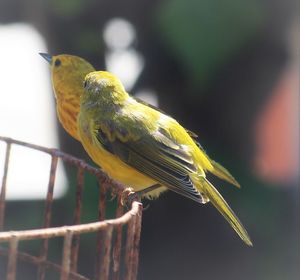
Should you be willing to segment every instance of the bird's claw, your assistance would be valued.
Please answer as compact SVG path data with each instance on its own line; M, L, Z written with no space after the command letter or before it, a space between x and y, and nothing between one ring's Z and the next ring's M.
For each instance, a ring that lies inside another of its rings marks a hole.
M121 202L122 206L127 206L125 207L130 208L133 202L136 201L141 202L142 197L143 193L142 191L134 192L132 188L126 188L123 192L121 196ZM150 206L150 204L149 204L144 207L143 205L143 211L148 209Z
M130 207L135 197L134 198L132 197L135 193L132 188L127 188L122 192L121 197L121 205L124 206L129 206L128 208Z

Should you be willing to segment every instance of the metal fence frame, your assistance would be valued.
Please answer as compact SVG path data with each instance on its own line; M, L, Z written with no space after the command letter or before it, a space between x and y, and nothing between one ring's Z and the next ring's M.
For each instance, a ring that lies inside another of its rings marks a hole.
M70 155L64 153L57 149L51 149L5 137L0 136L0 141L6 142L6 151L2 184L0 196L0 231L3 230L5 216L6 196L6 186L12 145L18 145L45 153L51 155L51 163L47 195L45 202L44 222L42 228L29 230L0 232L0 243L9 242L9 248L0 247L0 255L8 257L6 279L11 280L16 279L17 265L17 261L23 261L31 263L37 266L37 280L45 280L46 269L52 269L60 273L60 280L70 279L87 280L88 278L82 275L77 272L77 265L80 242L80 235L85 233L98 232L96 248L96 261L94 279L111 279L116 280L120 279L120 269L122 262L126 271L124 273L125 280L135 280L137 277L139 253L139 249L142 215L142 204L136 200L132 202L131 209L127 212L123 214L123 207L121 203L121 196L125 187L111 179L99 169L92 167L85 162ZM57 227L51 227L51 222L54 186L58 161L60 159L67 164L77 167L77 178L76 203L75 207L73 225ZM84 224L80 224L81 211L82 205L82 197L84 186L84 171L92 174L98 178L100 188L99 192L98 221ZM62 252L62 261L60 265L47 260L49 245L49 239L56 237L64 237ZM35 256L22 252L18 251L18 243L22 240L32 240L43 239L39 255ZM115 195L118 199L115 219L105 220L106 212L106 193L109 191ZM125 244L122 244L122 227L127 224L127 231ZM125 249L124 259L122 261L121 252L122 245Z

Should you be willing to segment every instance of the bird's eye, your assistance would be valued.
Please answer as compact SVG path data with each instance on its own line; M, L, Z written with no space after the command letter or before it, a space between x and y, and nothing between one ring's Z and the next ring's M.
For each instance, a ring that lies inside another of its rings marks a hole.
M85 89L87 86L87 81L86 82L85 80L83 85Z
M55 62L55 66L57 67L61 65L61 60L60 59L56 59Z

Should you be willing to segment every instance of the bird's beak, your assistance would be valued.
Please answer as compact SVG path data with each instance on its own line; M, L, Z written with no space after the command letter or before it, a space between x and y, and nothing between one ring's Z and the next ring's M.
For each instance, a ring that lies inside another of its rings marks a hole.
M39 53L50 65L52 61L52 55L50 55L46 53Z

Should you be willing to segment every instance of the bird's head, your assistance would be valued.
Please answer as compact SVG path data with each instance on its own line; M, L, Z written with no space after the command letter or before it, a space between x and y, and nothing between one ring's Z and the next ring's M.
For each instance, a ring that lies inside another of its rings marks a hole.
M77 56L65 54L56 55L52 55L44 53L39 54L50 64L52 80L54 89L56 95L63 94L76 94L83 92L82 85L85 76L89 73L95 70L91 64L82 58Z

